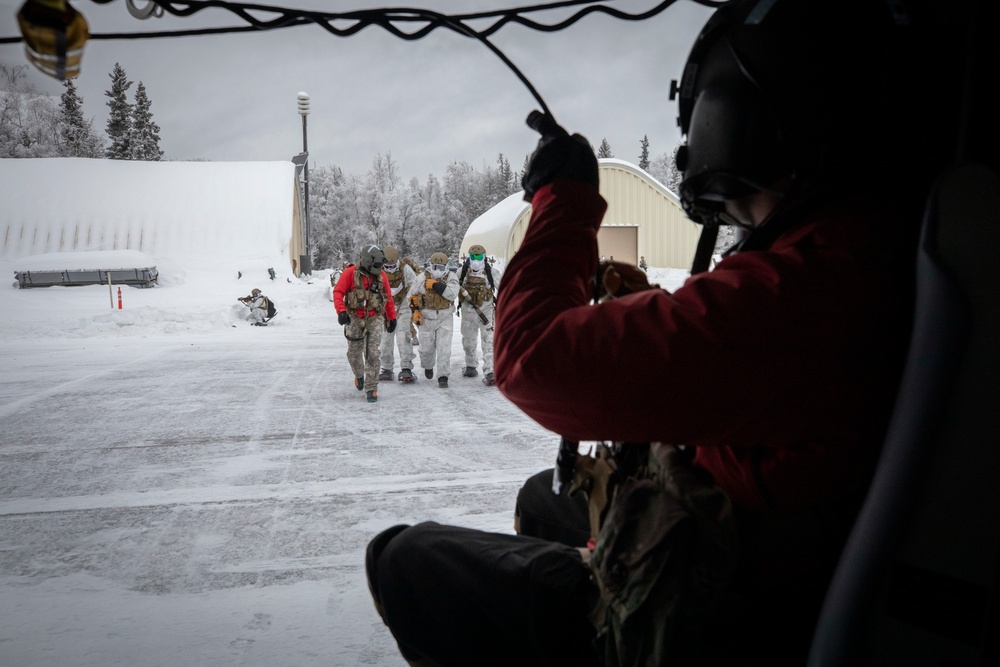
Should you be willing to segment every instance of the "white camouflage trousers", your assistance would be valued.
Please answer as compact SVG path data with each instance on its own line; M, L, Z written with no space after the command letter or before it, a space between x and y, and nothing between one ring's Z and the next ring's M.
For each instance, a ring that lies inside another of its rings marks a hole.
M250 306L250 312L246 319L248 321L259 324L264 322L266 315L266 311L262 308L258 307Z
M483 368L483 375L493 372L493 321L494 303L490 301L483 304L480 309L488 319L489 324L483 324L471 304L463 302L461 314L461 327L462 343L465 356L465 366L476 368L478 364L477 357L477 348L481 341Z
M441 310L422 309L421 313L424 322L422 326L418 327L420 343L419 348L421 367L425 369L434 368L436 377L449 376L451 349L454 330L454 323L453 308Z
M400 369L413 369L413 362L415 355L410 329L411 323L411 310L407 307L397 307L397 329L391 333L384 330L380 347L381 368L393 371L395 350L398 346L400 362Z

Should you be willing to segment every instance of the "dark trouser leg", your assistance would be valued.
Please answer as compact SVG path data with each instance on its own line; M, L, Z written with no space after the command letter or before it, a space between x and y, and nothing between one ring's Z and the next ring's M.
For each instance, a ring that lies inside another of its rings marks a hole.
M521 536L498 534L427 522L411 527L393 527L370 542L366 559L369 586L380 613L395 638L404 658L415 663L446 666L491 665L571 665L585 667L599 664L591 642L595 633L587 618L595 600L596 590L576 548Z
M552 491L553 469L548 469L529 478L522 487L518 494L515 513L518 518L520 534L580 547L586 546L590 535L588 508L584 494L580 493L570 498L565 491L557 496Z

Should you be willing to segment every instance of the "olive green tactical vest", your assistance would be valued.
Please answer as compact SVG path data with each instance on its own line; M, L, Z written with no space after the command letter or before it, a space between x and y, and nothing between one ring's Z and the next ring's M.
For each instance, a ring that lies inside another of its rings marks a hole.
M444 310L448 309L452 306L452 302L439 295L432 290L428 290L425 294L420 295L421 309L440 310ZM445 282L445 275L440 279L435 279L428 271L424 271L421 280L433 279Z
M374 310L380 315L384 315L386 298L382 290L381 275L372 278L373 284L368 288L364 288L361 269L356 269L354 275L354 287L345 296L345 304L352 309ZM377 291L372 290L373 285Z
M493 301L493 292L485 277L479 277L470 275L465 278L464 286L470 297L472 302L475 306L480 307L486 302Z

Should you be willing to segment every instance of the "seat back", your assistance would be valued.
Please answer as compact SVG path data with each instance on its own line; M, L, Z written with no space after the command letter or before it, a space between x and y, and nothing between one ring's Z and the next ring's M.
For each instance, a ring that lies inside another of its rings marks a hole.
M949 170L935 185L923 224L917 269L917 304L913 337L897 405L873 484L841 559L818 624L809 661L810 667L877 665L998 665L997 585L1000 574L1000 441L995 426L1000 406L1000 260L1000 176L984 165L966 164Z

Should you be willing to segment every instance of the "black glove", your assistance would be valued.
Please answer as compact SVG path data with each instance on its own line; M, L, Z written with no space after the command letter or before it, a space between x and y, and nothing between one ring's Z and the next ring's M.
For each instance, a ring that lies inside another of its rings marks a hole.
M345 325L349 324L350 320L349 314L345 311L338 312L338 323L341 325Z
M447 287L446 283L442 281L436 281L432 286L432 290L440 296L443 296L445 291Z
M396 330L397 324L397 319L393 319L388 321L387 332L392 333Z
M572 180L584 183L597 188L599 184L597 159L587 139L578 134L570 135L561 127L552 122L532 124L529 115L529 124L543 133L534 152L530 158L522 180L524 191L524 200L530 202L538 189L557 180Z

